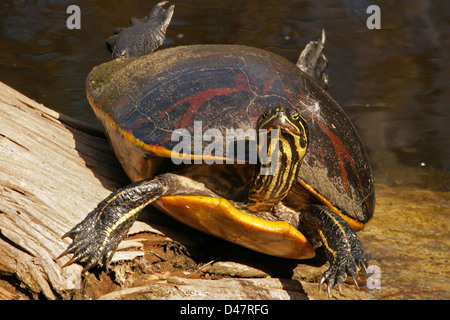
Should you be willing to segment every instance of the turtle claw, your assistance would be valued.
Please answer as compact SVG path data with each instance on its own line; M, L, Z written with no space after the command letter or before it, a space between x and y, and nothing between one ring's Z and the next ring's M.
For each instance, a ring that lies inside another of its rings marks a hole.
M73 254L69 261L64 264L63 268L75 263L82 263L84 267L81 273L86 273L90 269L97 265L104 266L107 271L116 246L115 242L110 244L108 243L104 244L90 237L75 237L73 242L69 246L58 258L58 259L68 254Z
M82 263L84 267L81 273L84 273L96 265L105 265L107 270L112 256L120 241L118 241L113 238L108 241L105 240L111 238L105 230L103 225L94 223L98 218L99 215L97 210L94 210L81 222L65 234L64 234L62 238L70 237L73 240L66 250L59 255L58 259L69 254L73 254L69 261L65 263L63 267L65 267L75 263Z
M328 298L329 298L333 297L331 295L331 286L329 283L327 286L327 293L326 294Z
M327 289L328 297L331 297L331 288L336 284L341 295L343 295L341 284L346 280L347 276L351 277L357 289L360 288L356 277L360 269L366 270L366 256L362 254L361 246L359 241L354 241L352 244L352 249L350 253L346 250L338 251L335 258L330 263L329 270L325 271L319 283L319 290L325 282L327 285Z
M72 258L65 264L79 263L84 265L83 273L97 265L103 266L107 269L114 253L122 240L127 234L142 208L156 199L163 193L167 191L167 187L161 183L161 179L145 180L134 183L113 193L97 205L95 209L87 215L85 219L64 235L63 237L70 237L73 241L68 247L60 256L61 257L67 254L73 254Z
M357 288L358 289L359 289L359 285L355 276L352 276L353 281L355 285Z
M338 285L338 289L341 295L343 295L342 286L341 287L341 282L339 282Z
M330 298L332 297L331 292L331 290L335 284L335 278L331 277L328 277L328 278L324 275L323 275L319 283L319 293L322 289L322 285L325 283L327 284L326 289L326 295L329 299ZM340 294L342 295L341 281L338 281L337 283Z
M331 288L336 284L341 295L343 295L342 286L342 282L344 282L348 275L351 277L355 285L358 290L360 289L358 282L356 278L357 273L360 266L358 262L353 259L351 259L349 263L340 265L335 262L332 262L330 267L323 275L319 283L319 292L321 289L323 284L327 282L327 296L331 298ZM366 269L365 264L366 263L362 263L361 268Z
M362 246L355 233L347 223L339 216L326 207L316 205L312 205L304 216L306 222L311 224L312 227L317 229L323 245L326 256L330 264L329 268L324 272L319 284L320 289L323 283L327 283L327 288L328 296L330 296L332 286L333 287L336 283L342 295L341 285L348 277L352 277L358 289L360 288L356 280L356 276L360 269L365 268L367 256L363 251Z

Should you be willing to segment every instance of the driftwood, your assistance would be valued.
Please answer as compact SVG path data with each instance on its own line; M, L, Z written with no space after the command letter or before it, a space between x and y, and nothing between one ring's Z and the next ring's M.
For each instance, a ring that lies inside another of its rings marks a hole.
M85 298L85 294L74 294L80 287L81 266L77 265L61 268L70 257L57 258L70 243L70 239L61 239L62 235L82 219L104 198L112 191L129 183L104 135L97 129L44 107L0 82L0 299L25 298L44 298L48 299ZM192 292L192 287L197 287L198 299L232 299L257 297L266 299L307 298L304 292L290 293L283 288L293 283L303 291L298 281L287 280L280 284L277 279L263 278L251 283L244 279L223 280L219 282L197 279L179 280L175 277L155 277L154 284L149 276L143 285L134 288L117 286L120 271L123 266L119 265L116 271L116 285L110 289L99 292L94 298L137 298L132 293L141 293L148 298L166 298L181 299L186 298L186 294L180 294L180 287ZM169 228L150 226L138 220L133 227L135 233L161 235L167 242ZM143 255L141 238L127 245L138 249L116 254L115 260L128 259ZM16 287L16 293L8 292L9 287ZM130 272L124 272L130 279Z
M174 277L145 286L130 288L104 295L99 299L105 299L124 300L135 297L137 292L142 298L151 299L160 299L163 291L166 299L173 300L186 300L209 299L211 298L223 300L253 300L268 299L285 300L292 299L303 300L308 299L307 295L299 291L301 287L298 282L288 281L282 281L279 279L230 279L208 280L194 280Z
M75 265L64 269L60 268L68 258L57 260L55 259L71 241L61 240L61 236L86 214L94 208L97 202L109 194L108 190L119 186L118 182L125 177L112 156L110 148L104 138L99 137L94 130L80 123L46 108L3 84L0 84L0 274L18 280L23 288L35 295L53 299L63 295L67 291L73 289L73 275L80 272L80 267Z

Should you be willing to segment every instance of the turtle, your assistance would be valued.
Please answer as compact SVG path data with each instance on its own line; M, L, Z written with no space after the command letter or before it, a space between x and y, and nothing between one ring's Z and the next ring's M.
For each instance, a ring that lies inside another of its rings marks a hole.
M341 292L341 284L349 275L358 287L355 277L366 266L368 259L356 234L373 217L375 198L371 166L367 152L355 128L342 108L326 91L327 79L325 71L327 64L323 51L325 36L307 45L296 64L276 54L262 49L234 44L189 45L161 48L175 5L164 8L165 2L159 2L144 19L132 19L130 27L119 30L106 41L114 59L93 68L87 78L87 97L121 164L131 181L129 185L113 192L80 222L64 235L73 241L60 256L74 254L66 264L81 263L85 272L98 265L107 269L114 253L143 208L150 204L179 221L198 230L265 254L292 259L309 259L315 256L317 248L323 246L329 265L319 281L319 288L326 282L328 295L336 283Z

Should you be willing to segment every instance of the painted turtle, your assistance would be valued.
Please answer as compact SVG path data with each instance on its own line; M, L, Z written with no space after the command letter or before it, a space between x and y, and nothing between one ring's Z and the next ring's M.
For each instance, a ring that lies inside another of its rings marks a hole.
M150 204L189 226L263 253L286 258L302 259L314 257L317 246L323 245L330 263L320 282L328 284L328 294L335 283L339 285L348 275L354 278L359 269L366 266L361 244L354 231L362 228L373 215L374 205L373 181L368 157L355 129L339 105L318 85L296 65L277 55L260 49L237 45L203 45L183 46L151 52L162 44L174 7L163 8L164 1L156 6L147 19L133 20L130 28L123 29L107 41L115 59L93 69L86 80L88 98L123 167L133 183L113 193L99 204L85 219L65 235L74 240L62 255L74 253L67 265L76 262L84 264L84 272L97 264L107 266L113 254L142 209ZM320 40L313 49L304 51L300 59L314 77L317 65L324 65L323 44ZM311 56L323 58L314 62Z

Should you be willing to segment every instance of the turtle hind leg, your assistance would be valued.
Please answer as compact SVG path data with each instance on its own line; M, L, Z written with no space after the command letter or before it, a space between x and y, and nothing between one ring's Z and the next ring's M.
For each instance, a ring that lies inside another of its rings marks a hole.
M328 76L326 72L328 65L328 61L323 53L325 41L325 32L323 29L321 37L318 41L311 41L304 49L301 53L299 57L298 61L296 65L304 72L310 76L316 83L322 87L322 89L327 90L328 86Z
M130 28L125 28L117 29L114 35L107 39L106 44L109 51L112 52L114 59L121 58L136 58L152 52L162 45L165 39L166 30L171 20L174 10L174 5L169 6L167 10L162 7L168 2L164 1L156 4L148 16L142 19L132 18L130 22Z
M328 207L321 205L310 205L303 215L302 222L313 229L320 239L325 250L330 266L328 270L324 272L319 284L319 289L325 283L327 283L327 290L328 296L331 296L331 289L336 283L341 293L341 284L348 276L352 277L357 287L356 276L360 268L365 268L366 258L362 249L362 246L355 233L347 223L338 215L331 211Z

